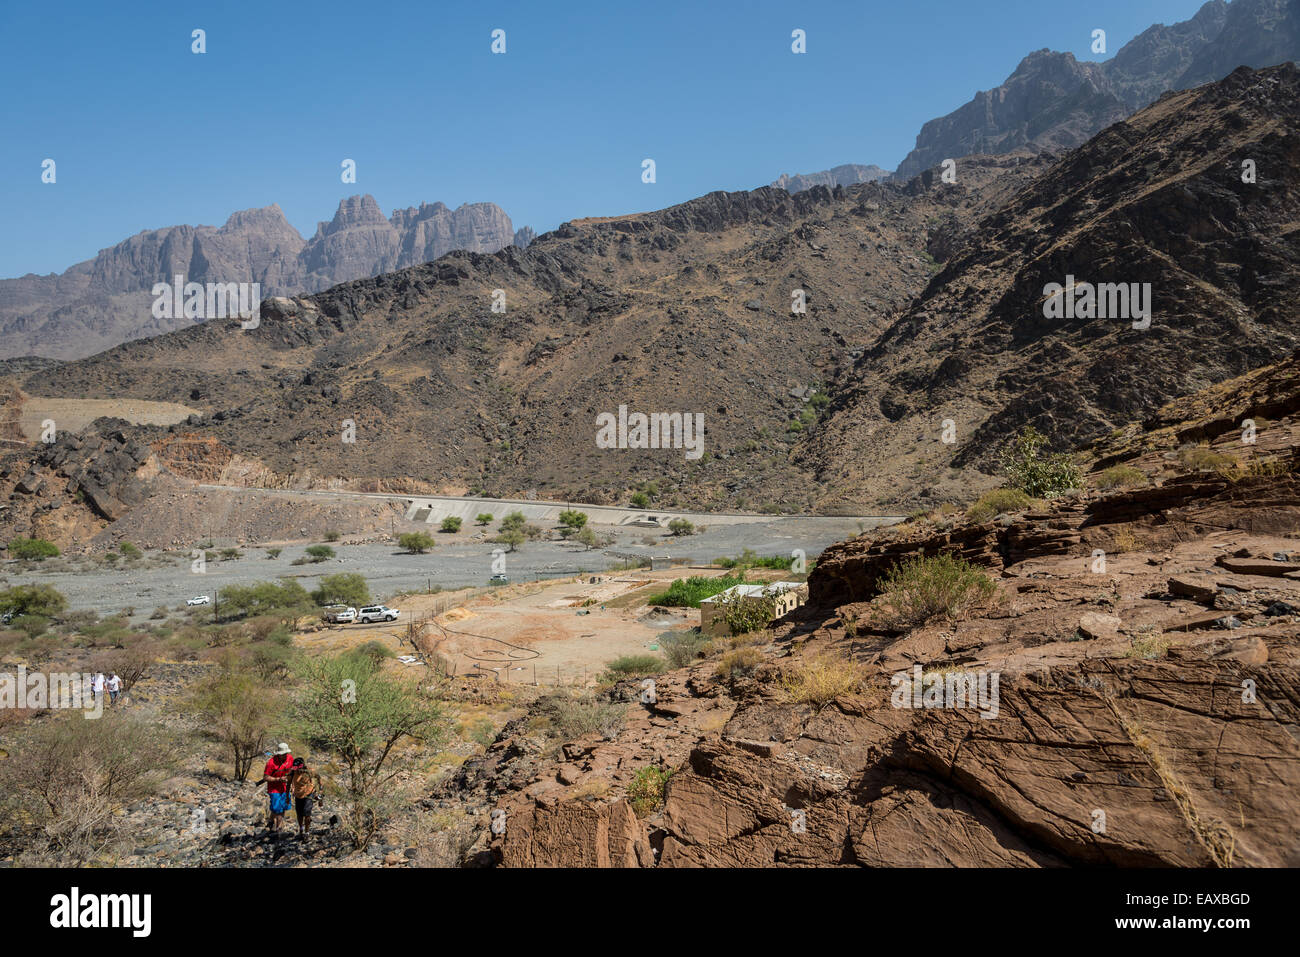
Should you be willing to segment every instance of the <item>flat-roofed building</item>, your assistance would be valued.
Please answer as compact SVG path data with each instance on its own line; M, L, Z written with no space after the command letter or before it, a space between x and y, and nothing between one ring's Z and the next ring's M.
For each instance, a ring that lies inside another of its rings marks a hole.
M773 618L780 618L806 602L808 595L807 585L803 582L780 581L769 583L749 583L739 584L700 602L702 634L712 637L725 637L732 633L723 614L724 602L737 599L741 601L759 601L765 598L774 598Z

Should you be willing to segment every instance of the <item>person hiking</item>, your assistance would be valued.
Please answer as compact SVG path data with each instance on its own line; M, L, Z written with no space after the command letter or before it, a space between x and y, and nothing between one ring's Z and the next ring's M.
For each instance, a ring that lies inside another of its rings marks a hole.
M293 756L287 743L281 742L273 752L268 752L268 760L265 766L263 778L254 784L257 788L266 783L269 800L269 818L268 829L273 834L278 834L283 817L289 806L288 779L293 767Z
M122 689L122 680L115 672L108 678L106 686L110 699L110 704L115 704L118 696Z
M97 703L102 704L102 697L104 692L105 680L105 675L101 672L97 672L93 677L91 683L91 689L92 695Z
M309 836L313 803L321 800L321 783L319 774L306 767L305 762L301 757L293 758L292 770L288 779L289 792L294 801L295 811L298 824L298 835L300 839Z

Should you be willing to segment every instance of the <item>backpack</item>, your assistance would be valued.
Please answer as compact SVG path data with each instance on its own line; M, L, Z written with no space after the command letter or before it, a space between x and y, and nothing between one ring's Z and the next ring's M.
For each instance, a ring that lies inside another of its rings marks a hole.
M291 775L289 781L289 790L296 801L310 796L315 790L314 774L306 769L297 769Z

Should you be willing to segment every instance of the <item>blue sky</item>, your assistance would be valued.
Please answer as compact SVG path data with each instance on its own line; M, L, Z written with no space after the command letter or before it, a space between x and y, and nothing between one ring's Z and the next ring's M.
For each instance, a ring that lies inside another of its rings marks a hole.
M1045 47L1103 60L1152 23L1187 20L1201 0L1028 0L895 2L567 2L229 2L27 3L5 0L0 11L0 210L0 277L60 271L139 231L182 223L221 225L234 210L279 203L291 223L308 237L346 195L371 192L385 212L423 202L498 202L516 223L545 231L568 219L660 208L718 189L752 189L778 177L852 162L894 167L912 147L920 125L1002 81L1026 53ZM1093 28L1107 30L1108 54L1098 57L1089 50ZM207 53L191 54L191 30L206 30ZM357 161L356 185L339 181L344 158ZM790 52L794 28L807 31L807 54ZM505 29L507 53L492 55L490 33ZM656 160L657 183L641 183L641 161ZM41 162L57 162L57 183L41 183Z

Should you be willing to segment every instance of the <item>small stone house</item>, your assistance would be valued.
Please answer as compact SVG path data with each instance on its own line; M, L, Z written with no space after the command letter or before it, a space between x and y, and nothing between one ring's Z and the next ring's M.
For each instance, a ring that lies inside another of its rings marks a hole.
M767 597L775 598L774 618L780 618L806 602L808 595L807 584L802 582L780 581L771 583L748 583L736 585L717 595L700 601L701 618L700 625L702 634L711 637L725 637L731 633L722 613L722 601L725 596L740 596L742 600L757 600Z

